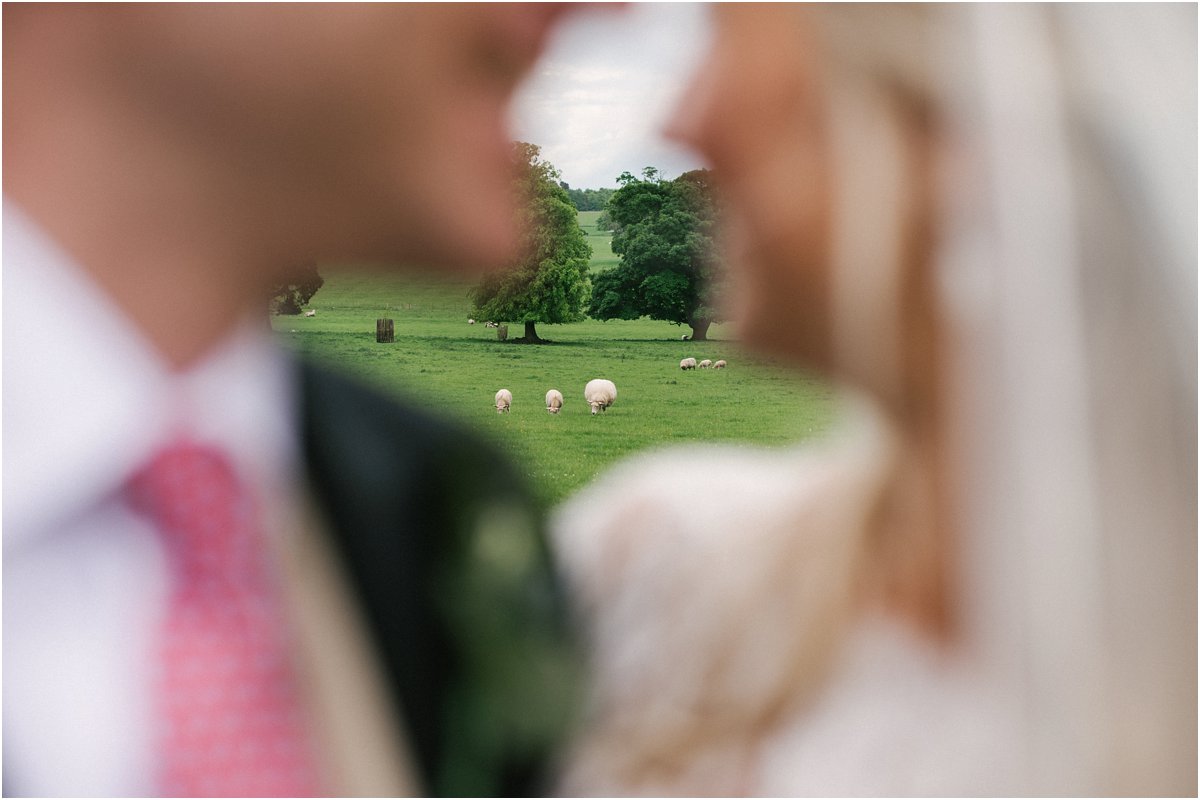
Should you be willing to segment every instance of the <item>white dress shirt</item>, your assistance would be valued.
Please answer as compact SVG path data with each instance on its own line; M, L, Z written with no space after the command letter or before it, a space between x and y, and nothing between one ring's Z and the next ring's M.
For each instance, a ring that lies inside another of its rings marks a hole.
M290 362L274 347L266 320L249 321L187 371L173 371L96 285L8 199L3 208L3 704L4 794L61 795L154 795L152 688L155 638L165 601L167 575L163 551L155 531L123 503L121 485L159 448L181 433L224 450L264 505L271 506L295 485L295 413Z
M302 489L297 429L298 404L292 363L276 349L265 318L248 320L195 365L183 372L172 370L83 271L7 199L4 205L3 276L3 667L4 793L38 796L137 796L157 793L153 684L157 638L167 591L167 570L159 536L144 519L130 512L120 495L125 481L162 446L182 434L223 450L260 501L274 566L281 576L284 606L295 632L294 659L328 794L346 796L418 795L411 757L377 658L343 572L320 531L322 520Z

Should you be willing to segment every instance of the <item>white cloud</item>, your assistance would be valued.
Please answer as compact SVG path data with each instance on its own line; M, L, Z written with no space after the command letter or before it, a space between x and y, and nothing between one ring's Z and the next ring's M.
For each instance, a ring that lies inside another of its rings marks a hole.
M639 172L644 166L654 166L671 176L704 164L698 155L664 139L660 132L693 70L706 51L710 34L706 8L700 3L646 3L629 5L620 10L594 9L573 14L554 36L543 59L517 97L512 125L517 138L541 145L543 156L557 167L570 185L582 188L616 187L615 179L622 171Z

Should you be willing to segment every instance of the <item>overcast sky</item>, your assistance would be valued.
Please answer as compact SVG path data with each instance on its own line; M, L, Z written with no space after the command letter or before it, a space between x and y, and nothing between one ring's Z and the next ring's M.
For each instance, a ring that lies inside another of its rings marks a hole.
M563 180L576 188L616 187L616 177L625 170L638 174L646 166L656 166L669 178L705 164L697 155L665 140L659 133L690 72L705 52L709 35L708 13L703 5L688 3L631 4L620 10L593 10L574 13L559 30L541 61L517 97L514 112L514 133L519 139L541 145L543 156L561 171Z

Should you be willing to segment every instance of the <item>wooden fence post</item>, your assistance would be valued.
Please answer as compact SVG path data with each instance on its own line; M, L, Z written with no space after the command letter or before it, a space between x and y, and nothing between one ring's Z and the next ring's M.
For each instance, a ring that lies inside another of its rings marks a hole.
M377 322L376 337L377 343L390 343L394 342L394 327L393 320L388 318L379 318Z
M498 326L497 331L497 338L501 341L507 340L508 334L508 324L503 324Z

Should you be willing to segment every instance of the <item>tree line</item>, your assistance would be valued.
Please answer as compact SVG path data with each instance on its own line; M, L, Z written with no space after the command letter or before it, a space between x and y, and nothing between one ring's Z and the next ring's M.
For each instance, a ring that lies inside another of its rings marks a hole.
M570 203L579 211L603 211L609 199L616 190L607 188L593 189L573 189L567 182L559 181L559 185L566 191Z
M522 195L526 198L523 258L510 270L486 276L472 292L476 315L492 321L524 324L524 334L516 342L541 343L535 323L560 324L580 321L586 316L601 320L648 317L690 327L692 340L705 340L711 323L720 321L717 306L721 283L714 242L717 213L710 172L696 169L669 181L651 166L638 175L622 173L616 190L571 190L551 164L541 158L539 146L517 142L513 151L520 167ZM591 249L574 213L582 208L570 197L573 191L609 194L602 209L609 229L613 231L612 248L620 264L593 277L588 272Z

